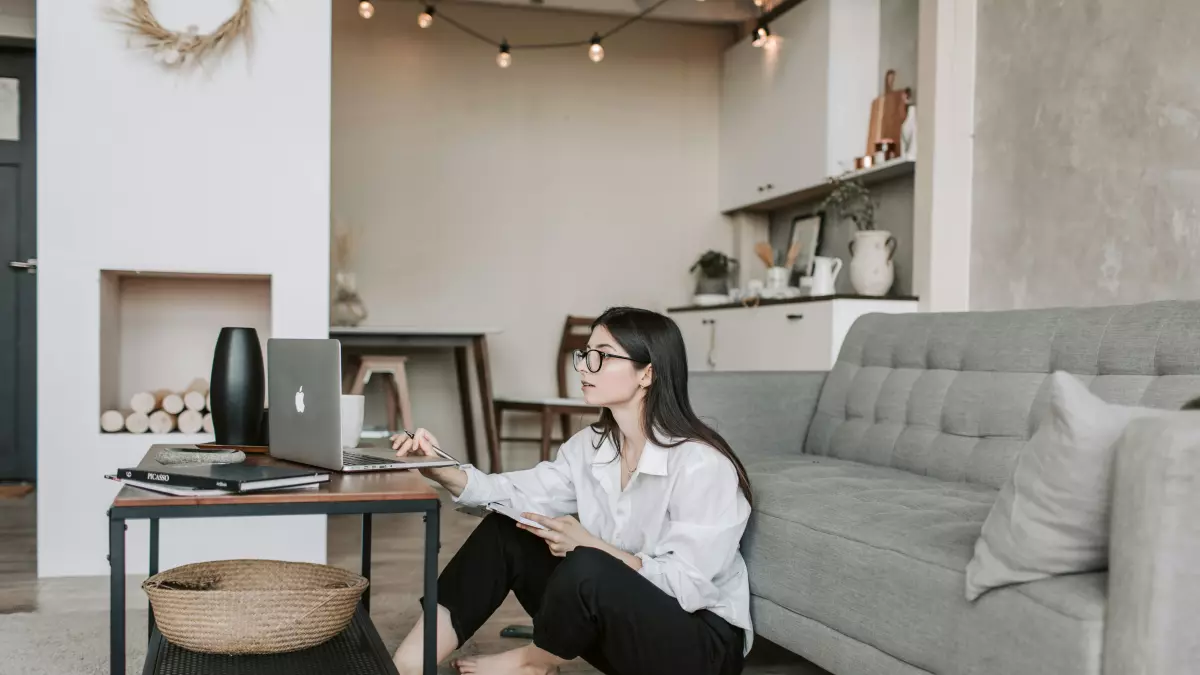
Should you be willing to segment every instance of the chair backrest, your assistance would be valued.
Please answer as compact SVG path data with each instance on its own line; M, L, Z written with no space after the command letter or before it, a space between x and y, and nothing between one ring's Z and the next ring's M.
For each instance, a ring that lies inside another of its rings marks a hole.
M558 390L558 397L567 398L567 376L568 368L573 368L572 357L572 352L586 347L590 336L591 326L596 317L584 317L568 315L565 320L561 339L558 351L556 355L556 367Z
M836 363L826 379L804 447L805 452L897 468L946 480L960 480L1000 487L1011 473L1019 451L1025 446L1049 406L1049 373L1060 370L1074 374L1100 398L1117 404L1174 409L1200 393L1200 301L1169 301L1123 306L979 312L882 315L866 314L855 322L844 341Z

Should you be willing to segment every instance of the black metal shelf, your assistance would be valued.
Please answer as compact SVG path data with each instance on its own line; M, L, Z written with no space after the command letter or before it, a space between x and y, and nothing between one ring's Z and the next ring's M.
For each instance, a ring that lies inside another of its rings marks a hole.
M340 634L326 643L307 649L283 654L235 656L207 654L189 651L168 642L155 626L148 646L143 675L327 675L333 673L341 675L397 675L397 670L364 606L360 603L350 625Z

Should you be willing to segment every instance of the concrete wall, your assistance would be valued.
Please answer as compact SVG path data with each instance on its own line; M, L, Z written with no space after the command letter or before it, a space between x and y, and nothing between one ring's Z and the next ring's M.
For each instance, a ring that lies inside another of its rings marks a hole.
M973 228L970 289L972 309L1095 305L1200 296L1200 93L1196 64L1200 62L1200 4L1190 0L1100 0L1054 3L979 0Z

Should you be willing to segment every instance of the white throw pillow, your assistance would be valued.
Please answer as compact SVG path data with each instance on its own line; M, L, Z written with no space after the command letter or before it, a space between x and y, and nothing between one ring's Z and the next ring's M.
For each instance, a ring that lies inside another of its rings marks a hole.
M1077 378L1063 371L1051 375L1051 397L1049 411L1019 457L1013 474L1004 485L984 524L972 558L966 570L966 598L972 601L990 589L1014 583L1026 582L1058 575L1098 570L1107 568L1111 479L1115 446L1128 423L1138 417L1170 414L1165 410L1131 407L1107 403L1089 391Z

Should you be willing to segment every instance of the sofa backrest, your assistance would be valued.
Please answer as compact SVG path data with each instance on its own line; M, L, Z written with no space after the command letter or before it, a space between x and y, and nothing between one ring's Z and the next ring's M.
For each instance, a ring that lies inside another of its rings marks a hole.
M946 480L966 481L1000 487L1011 473L1015 461L1048 407L1050 373L1061 370L1077 375L1097 396L1114 403L1172 409L1200 395L1200 302L1169 301L1123 306L982 312L864 315L855 322L823 387L805 442L804 452L893 467Z

